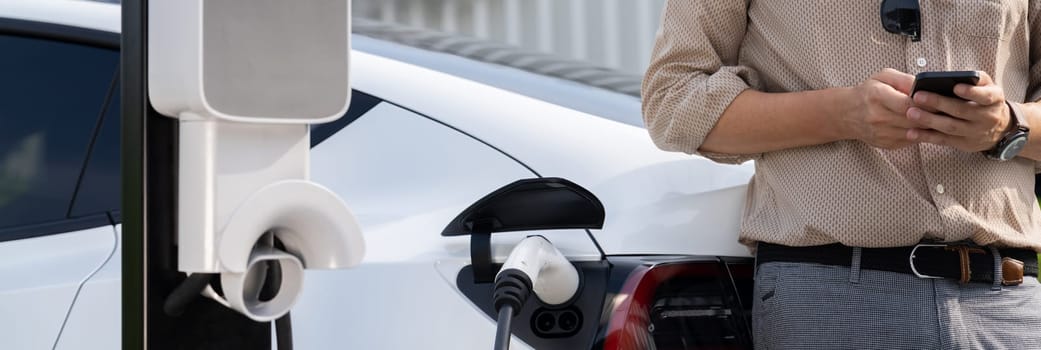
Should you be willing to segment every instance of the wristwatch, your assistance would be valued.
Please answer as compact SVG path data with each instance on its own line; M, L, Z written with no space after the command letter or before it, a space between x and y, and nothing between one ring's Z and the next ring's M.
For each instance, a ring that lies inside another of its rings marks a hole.
M1006 101L1010 112L1010 128L1002 137L993 148L984 152L986 157L993 160L1006 161L1015 158L1022 150L1027 142L1029 134L1029 128L1024 120L1024 114L1017 103Z

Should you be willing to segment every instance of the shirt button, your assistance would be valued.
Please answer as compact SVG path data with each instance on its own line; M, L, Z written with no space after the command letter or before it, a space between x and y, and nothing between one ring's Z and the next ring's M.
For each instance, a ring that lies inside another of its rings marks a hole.
M925 58L921 57L919 57L918 59L917 57L916 63L918 66L919 67L924 67L927 65L927 61Z
M935 188L936 192L939 194L944 194L945 190L944 186L941 184L937 184Z

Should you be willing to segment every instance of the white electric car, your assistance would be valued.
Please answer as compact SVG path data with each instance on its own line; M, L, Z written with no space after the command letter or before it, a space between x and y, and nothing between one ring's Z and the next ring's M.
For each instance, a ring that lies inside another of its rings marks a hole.
M495 330L489 283L474 283L469 236L442 236L447 224L488 193L522 178L564 177L588 190L601 201L607 215L602 228L499 233L490 237L493 261L502 262L512 247L527 235L542 234L579 268L581 283L577 296L562 306L549 307L532 298L513 322L513 347L544 349L722 349L750 347L751 259L737 240L740 212L752 165L724 166L699 157L659 151L641 124L637 77L462 38L360 21L355 24L351 68L352 104L346 116L335 123L312 126L312 179L336 192L356 214L365 235L366 255L361 265L349 270L307 271L302 295L292 312L295 347L302 349L486 349L492 346ZM120 346L119 83L119 6L94 2L0 1L0 232L0 349L116 349Z

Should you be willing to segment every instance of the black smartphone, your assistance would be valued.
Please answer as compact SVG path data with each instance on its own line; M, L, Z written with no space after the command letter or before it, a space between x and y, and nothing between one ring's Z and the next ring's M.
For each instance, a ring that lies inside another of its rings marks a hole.
M912 91L912 95L919 91L927 91L949 97L959 98L954 92L954 87L958 84L962 84L977 85L980 78L978 71L938 71L936 72L924 72L917 74Z

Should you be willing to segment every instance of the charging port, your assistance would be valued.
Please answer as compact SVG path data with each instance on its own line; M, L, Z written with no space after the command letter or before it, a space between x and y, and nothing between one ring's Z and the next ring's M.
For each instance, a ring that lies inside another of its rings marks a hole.
M569 337L577 333L582 327L583 316L580 310L573 306L562 309L554 309L540 308L535 311L532 316L531 321L532 332L539 337L546 338L558 338Z

